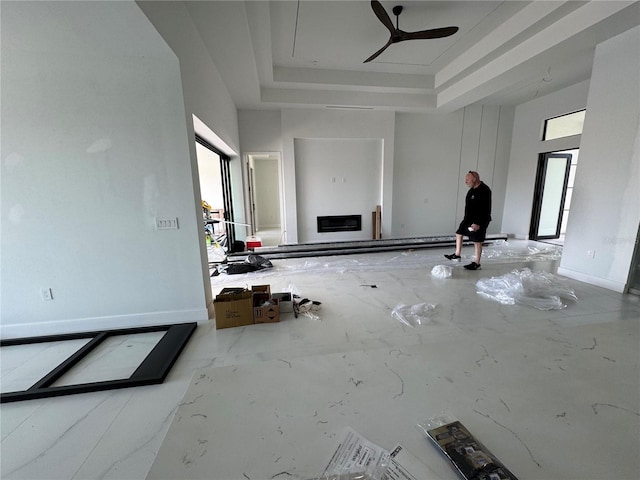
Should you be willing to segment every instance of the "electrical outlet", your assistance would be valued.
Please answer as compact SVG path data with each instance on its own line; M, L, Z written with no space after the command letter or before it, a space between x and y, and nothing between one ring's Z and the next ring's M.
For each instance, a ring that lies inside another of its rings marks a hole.
M596 254L595 250L588 250L587 252L587 256L593 259L594 257L595 259L595 252Z
M175 218L157 218L156 221L156 226L158 230L178 229L179 227L178 222L178 218L177 217Z
M52 293L51 288L41 288L41 291L40 289L42 300L47 301L53 300L53 296Z

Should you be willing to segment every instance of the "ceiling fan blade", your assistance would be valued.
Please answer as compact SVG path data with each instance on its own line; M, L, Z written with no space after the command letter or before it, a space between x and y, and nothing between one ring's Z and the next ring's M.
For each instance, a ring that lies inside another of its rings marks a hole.
M451 27L446 27L426 30L414 32L407 32L401 31L401 41L407 40L420 39L431 39L442 38L450 36L456 33L460 28L453 26Z
M371 0L371 6L374 12L377 17L389 31L393 34L396 30L394 25L381 3L377 0Z
M363 63L367 63L373 60L378 57L381 53L393 43L394 43L391 38L390 38L386 44L380 49L364 61Z

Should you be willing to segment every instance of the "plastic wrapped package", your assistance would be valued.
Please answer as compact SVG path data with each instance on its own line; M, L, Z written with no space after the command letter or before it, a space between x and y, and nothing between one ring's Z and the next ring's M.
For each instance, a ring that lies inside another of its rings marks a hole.
M436 305L424 303L412 305L399 304L392 310L391 315L393 318L408 326L413 327L429 323L436 309Z
M299 294L298 289L295 285L290 283L284 290L286 292L291 293L293 310L296 319L300 315L304 315L314 320L320 320L320 317L318 313L321 307L321 302L304 298Z
M388 467L390 455L388 451L369 441L351 428L347 427L344 432L336 450L333 454L322 476L311 480L383 480Z
M532 272L529 268L520 270L515 270L499 277L480 279L476 284L477 293L485 297L506 305L512 305L517 304L529 306L542 310L555 310L568 307L561 299L565 298L577 301L576 292L558 277L548 272Z
M365 473L349 473L345 474L338 474L326 476L318 477L309 480L376 480L371 477Z
M451 266L443 265L437 265L432 268L431 273L432 276L439 279L450 278L452 275L452 268Z
M516 476L479 441L469 431L459 420L450 415L442 415L428 420L417 425L418 429L442 452L455 468L461 477L466 480L517 480Z

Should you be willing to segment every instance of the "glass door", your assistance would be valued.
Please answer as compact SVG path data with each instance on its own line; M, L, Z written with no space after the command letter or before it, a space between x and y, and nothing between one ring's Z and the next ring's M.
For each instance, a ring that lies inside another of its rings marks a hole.
M198 165L200 177L200 189L203 196L203 210L206 202L209 211L205 219L205 231L209 232L208 228L212 228L210 232L216 242L227 248L229 252L240 251L244 249L236 242L236 238L231 185L231 174L229 166L230 158L203 138L196 134L195 138L198 157ZM209 175L203 175L204 171L208 171Z
M567 152L554 152L541 155L538 164L529 238L535 240L556 239L560 238L563 224L563 217L566 217L565 209L573 155Z

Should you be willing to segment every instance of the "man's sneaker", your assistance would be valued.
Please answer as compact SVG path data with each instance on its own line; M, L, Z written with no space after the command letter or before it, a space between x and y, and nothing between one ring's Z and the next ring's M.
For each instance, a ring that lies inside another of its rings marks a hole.
M481 265L475 262L471 262L470 264L464 266L465 269L470 270L477 270L481 269Z
M460 260L461 258L462 257L458 255L454 253L455 254L446 254L444 255L447 259L452 260Z

